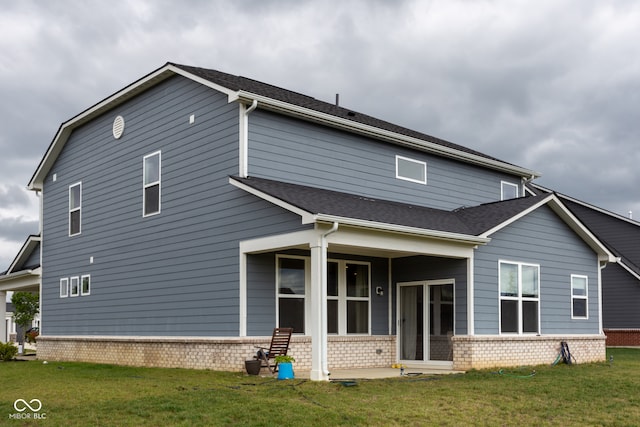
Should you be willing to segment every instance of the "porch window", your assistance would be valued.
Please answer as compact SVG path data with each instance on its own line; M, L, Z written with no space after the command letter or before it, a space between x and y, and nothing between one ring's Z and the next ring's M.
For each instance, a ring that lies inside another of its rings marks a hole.
M143 157L143 217L160 213L161 189L161 152L159 151Z
M305 296L306 292L305 267L306 262L304 258L289 258L279 257L277 260L278 266L277 270L278 302L278 323L279 327L293 327L295 333L305 333Z
M82 184L80 183L69 186L69 236L79 235L81 231L81 210L82 188Z
M328 276L327 281L327 332L331 334L369 334L370 273L370 265L366 263L359 263L340 260L338 261L329 261L327 265Z
M579 318L584 319L588 318L588 277L580 275L571 275L572 306L572 318Z
M539 333L539 265L506 262L500 261L499 266L500 308L500 333Z

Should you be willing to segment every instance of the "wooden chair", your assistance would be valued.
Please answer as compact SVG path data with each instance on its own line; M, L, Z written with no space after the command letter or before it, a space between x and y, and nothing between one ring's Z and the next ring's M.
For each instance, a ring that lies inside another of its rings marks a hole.
M286 355L288 351L290 341L293 330L293 328L274 328L271 342L269 348L256 346L259 350L255 358L262 361L261 367L268 367L271 373L275 373L277 370L277 362L274 360L277 355Z

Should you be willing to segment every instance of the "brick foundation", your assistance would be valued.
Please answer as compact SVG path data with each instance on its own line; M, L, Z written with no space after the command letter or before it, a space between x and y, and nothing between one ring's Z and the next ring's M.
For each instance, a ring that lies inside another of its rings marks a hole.
M271 337L219 338L125 337L51 337L41 336L38 340L38 359L52 361L77 361L135 366L201 369L232 371L244 371L244 361L252 358L256 351L255 345L268 347ZM328 366L332 369L387 367L395 362L395 336L363 336L361 337L328 337ZM311 370L311 337L298 337L294 336L290 345L289 354L296 358L296 370Z
M571 353L576 359L577 363L586 363L602 361L606 360L605 335L598 335L572 336L453 336L453 356L454 360L453 369L462 370L530 365L549 364L553 363L559 354L561 341L567 341Z
M607 338L606 343L607 346L640 346L640 329L605 329L604 332Z

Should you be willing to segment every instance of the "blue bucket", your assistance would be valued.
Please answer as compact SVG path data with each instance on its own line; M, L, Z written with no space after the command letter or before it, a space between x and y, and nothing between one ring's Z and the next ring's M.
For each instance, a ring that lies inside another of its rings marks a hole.
M278 380L280 380L293 379L294 377L293 367L292 363L279 363L278 366Z

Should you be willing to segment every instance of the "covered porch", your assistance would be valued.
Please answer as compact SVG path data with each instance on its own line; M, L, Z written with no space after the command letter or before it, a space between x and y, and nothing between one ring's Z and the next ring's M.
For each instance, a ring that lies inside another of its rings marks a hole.
M257 318L250 307L255 307L256 280L265 285L279 275L264 269L262 277L256 272L256 264L276 263L279 258L289 256L306 260L305 275L309 284L306 291L291 291L301 293L305 311L305 328L292 339L291 352L296 356L298 371L308 369L308 377L315 381L336 378L335 373L346 376L351 369L381 369L388 374L393 372L392 364L401 364L410 370L448 372L453 368L452 338L456 334L473 334L473 248L488 241L471 236L440 232L436 237L433 231L417 229L389 230L387 225L378 228L341 219L330 222L317 222L308 230L240 242L240 337L255 336ZM333 274L332 263L344 268L365 263L370 264L366 298L347 296L343 302L332 293ZM335 312L340 304L355 308L360 303L369 319L365 329L357 329L351 314L343 315L339 321ZM271 312L270 319L265 315L263 321L284 320L277 313L281 303L276 296L271 307L276 306L276 313ZM276 293L281 285L277 283L269 291ZM290 297L284 294L282 301L289 303ZM343 320L348 326L335 326Z

